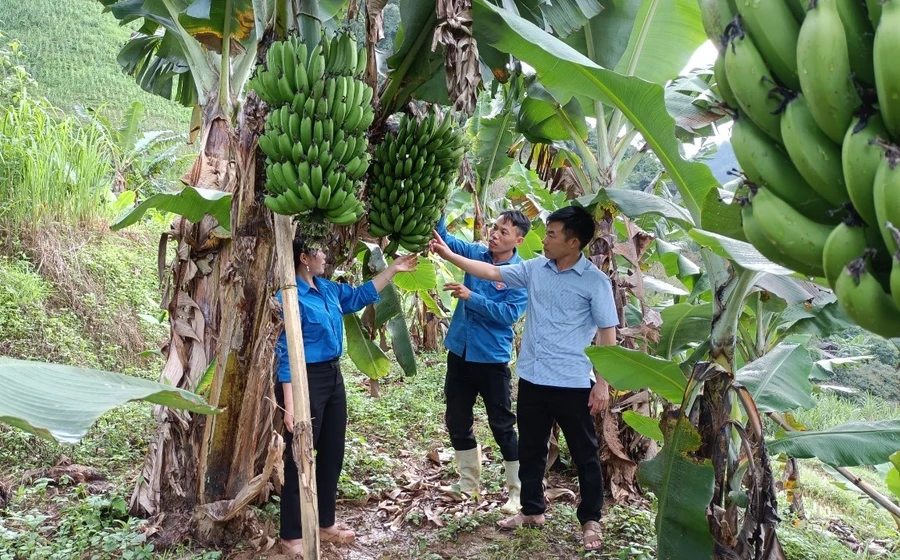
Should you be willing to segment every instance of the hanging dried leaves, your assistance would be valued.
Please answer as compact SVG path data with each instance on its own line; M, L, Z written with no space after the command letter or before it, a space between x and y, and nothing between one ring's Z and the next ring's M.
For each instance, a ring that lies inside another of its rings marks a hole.
M472 21L471 0L436 0L436 11L438 23L434 33L431 49L435 51L439 45L444 46L446 75L446 83L449 97L455 110L469 115L473 113L477 100L477 93L482 81L477 43L472 33Z

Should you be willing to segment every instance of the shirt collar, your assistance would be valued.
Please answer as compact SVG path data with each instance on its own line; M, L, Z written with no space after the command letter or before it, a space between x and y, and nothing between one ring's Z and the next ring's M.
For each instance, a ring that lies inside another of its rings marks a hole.
M578 261L569 269L573 271L581 277L591 264L589 260L585 258L583 254L581 254ZM544 266L548 267L555 272L559 273L555 260L548 259Z
M517 248L513 247L513 252L511 256L507 261L496 262L493 260L493 256L489 248L486 254L489 262L496 265L503 265L517 262L519 259Z
M301 277L297 276L296 279L297 288L298 292L298 296L302 296L306 294L311 290L311 286L304 281ZM314 280L315 283L315 277Z

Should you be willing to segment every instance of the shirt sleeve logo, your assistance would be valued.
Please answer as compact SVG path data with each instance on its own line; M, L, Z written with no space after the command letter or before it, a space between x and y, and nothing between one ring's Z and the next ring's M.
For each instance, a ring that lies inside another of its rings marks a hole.
M494 287L498 290L505 290L507 287L506 283L505 283L501 281L497 281L495 282L494 283Z

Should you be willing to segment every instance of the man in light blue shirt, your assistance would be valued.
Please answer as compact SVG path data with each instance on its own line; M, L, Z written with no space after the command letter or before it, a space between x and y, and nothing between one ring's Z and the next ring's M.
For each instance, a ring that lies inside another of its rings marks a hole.
M616 345L616 329L619 321L609 278L583 256L582 251L594 236L594 219L581 207L569 206L549 215L543 241L544 255L519 264L501 267L455 255L436 234L429 249L473 276L506 283L509 288L522 287L528 291L527 317L517 367L520 379L517 406L522 510L517 514L500 522L502 528L511 529L524 525L543 525L545 506L542 483L547 459L547 447L554 420L559 424L578 470L581 499L576 513L582 526L583 544L588 552L602 547L600 520L603 497L603 483L593 416L604 410L608 402L608 384L594 379L591 364L583 350L593 342L599 329L599 344Z
M482 397L492 432L503 457L508 499L501 509L513 514L520 509L520 493L518 443L515 428L516 418L511 409L511 374L509 366L514 335L513 326L526 310L527 292L523 289L510 289L503 282L489 281L466 274L463 283L448 283L443 287L458 299L445 341L448 352L445 384L446 422L457 464L460 490L472 494L480 490L481 452L473 431L473 410L478 394ZM465 242L449 234L443 216L437 226L437 232L455 254L498 266L506 266L522 262L515 248L522 243L530 228L530 220L520 211L507 211L500 214L490 232L488 245Z

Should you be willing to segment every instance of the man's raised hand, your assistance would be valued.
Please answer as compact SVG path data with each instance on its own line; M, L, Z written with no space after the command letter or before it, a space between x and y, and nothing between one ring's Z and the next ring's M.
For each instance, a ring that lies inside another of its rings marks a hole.
M439 256L446 259L453 252L436 231L433 231L433 238L429 241L428 250L435 253Z

